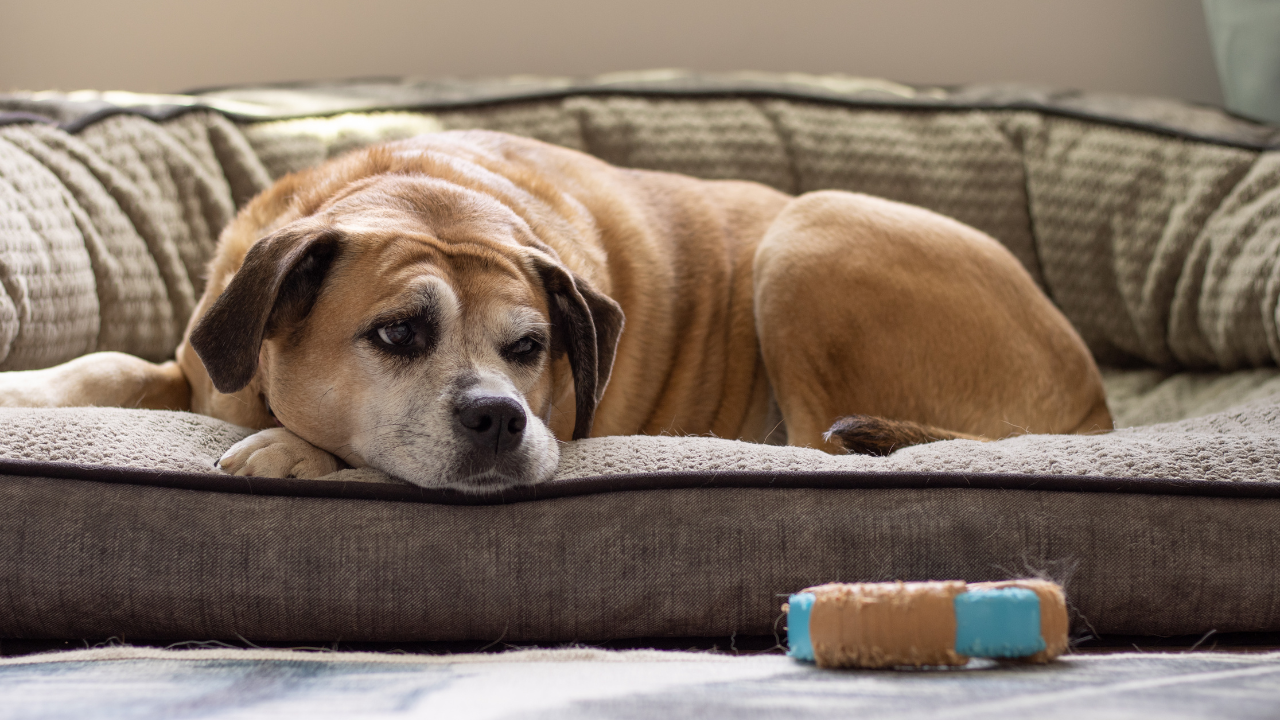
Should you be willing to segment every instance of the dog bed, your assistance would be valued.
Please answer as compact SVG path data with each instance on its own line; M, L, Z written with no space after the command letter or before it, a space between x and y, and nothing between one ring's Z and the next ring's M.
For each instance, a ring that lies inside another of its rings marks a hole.
M424 490L371 471L343 471L320 480L242 479L216 473L212 461L248 431L192 414L97 408L1 411L0 472L0 636L16 638L130 637L139 639L588 641L622 637L768 635L778 628L780 595L823 581L960 578L972 581L1044 574L1067 584L1076 632L1161 635L1280 629L1280 371L1280 261L1280 130L1170 101L1085 95L1018 87L919 88L841 77L652 74L581 81L527 79L466 83L417 81L241 88L163 97L105 93L14 95L0 104L0 370L45 367L94 350L119 350L158 360L169 356L202 289L201 269L219 230L241 205L276 177L364 144L443 129L482 127L524 134L593 153L617 164L763 182L789 192L841 187L923 205L985 230L1008 246L1079 330L1102 365L1119 432L1096 437L1026 436L993 443L954 441L910 448L886 458L842 457L716 438L599 438L568 444L554 481L491 499Z

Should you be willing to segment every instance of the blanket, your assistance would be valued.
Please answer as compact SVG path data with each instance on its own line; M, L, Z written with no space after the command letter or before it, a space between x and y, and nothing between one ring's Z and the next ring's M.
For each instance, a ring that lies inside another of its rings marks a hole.
M593 649L520 650L484 655L427 656L264 650L162 650L122 647L0 660L0 697L13 716L51 718L235 718L289 715L310 717L627 718L845 718L979 718L1013 715L1043 718L1108 717L1268 717L1280 692L1280 654L1179 653L1136 652L1111 655L1070 655L1045 667L976 661L962 669L923 671L826 671L776 655L734 657L726 654L639 651L611 652Z

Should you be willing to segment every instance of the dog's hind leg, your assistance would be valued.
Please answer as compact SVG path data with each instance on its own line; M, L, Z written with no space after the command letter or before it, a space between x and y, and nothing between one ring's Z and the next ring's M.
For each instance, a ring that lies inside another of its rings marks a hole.
M0 372L0 407L62 407L95 406L154 409L187 410L191 403L191 391L188 381L177 363L172 361L158 364L119 352L97 352L80 357L54 367L37 370Z
M760 241L753 266L757 331L765 367L787 429L787 444L815 447L836 453L846 452L845 437L856 438L860 447L882 450L928 440L964 436L995 439L1022 433L1079 433L1082 420L1089 418L1091 427L1110 429L1100 375L1085 344L1016 259L998 242L973 228L920 208L853 193L826 191L799 196L786 206ZM829 432L838 419L853 414L877 418L876 424L858 423L841 432ZM911 425L885 426L885 421L903 421Z

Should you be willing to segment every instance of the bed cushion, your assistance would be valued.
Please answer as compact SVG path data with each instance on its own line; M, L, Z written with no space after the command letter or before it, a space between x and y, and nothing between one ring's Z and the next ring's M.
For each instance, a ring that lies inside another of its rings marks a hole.
M0 556L0 636L396 640L496 639L558 641L668 635L770 634L779 618L778 596L823 581L958 578L974 581L1043 574L1067 584L1076 632L1146 634L1280 629L1280 577L1272 559L1280 542L1280 396L1277 298L1280 294L1280 163L1275 129L1167 101L1082 96L1008 87L918 88L844 78L659 76L578 82L376 83L241 89L165 98L101 94L0 99L0 370L42 367L94 350L121 350L158 360L170 355L201 285L201 268L221 225L272 178L368 143L447 128L489 127L577 147L619 164L765 182L791 192L837 186L921 204L967 221L1003 241L1071 319L1104 365L1110 404L1123 431L1096 437L1029 436L991 443L956 441L909 448L886 458L845 457L710 438L599 438L567 444L555 481L486 498L419 489L372 471L343 471L316 481L235 478L217 473L212 461L248 431L193 414L101 409L0 410L0 542L12 550Z

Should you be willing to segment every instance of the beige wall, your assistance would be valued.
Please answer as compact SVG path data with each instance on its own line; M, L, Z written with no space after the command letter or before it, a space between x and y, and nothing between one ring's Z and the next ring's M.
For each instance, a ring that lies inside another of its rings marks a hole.
M1012 80L1088 89L1168 95L1209 102L1221 102L1199 0L648 0L623 4L596 0L431 2L408 0L219 0L197 3L169 0L0 0L0 90L85 88L166 91L236 83L377 75L476 76L521 73L582 75L608 71L677 66L708 71L738 69L844 73L923 83Z

